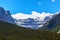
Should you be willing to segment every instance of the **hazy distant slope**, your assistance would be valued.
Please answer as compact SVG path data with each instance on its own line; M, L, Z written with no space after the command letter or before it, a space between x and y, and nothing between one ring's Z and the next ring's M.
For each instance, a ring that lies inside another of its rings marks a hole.
M55 33L51 32L44 31L34 30L25 28L12 24L0 21L0 40L59 40L60 38L60 34Z
M57 26L53 29L50 31L55 32L59 32L60 30L60 25Z

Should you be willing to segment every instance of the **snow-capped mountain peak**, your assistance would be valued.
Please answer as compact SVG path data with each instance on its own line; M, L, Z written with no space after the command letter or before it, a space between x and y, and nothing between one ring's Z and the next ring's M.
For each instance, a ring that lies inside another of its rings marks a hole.
M56 15L53 13L54 14L50 13L44 13L46 12L39 13L35 11L32 11L31 14L27 14L21 13L14 14L11 16L15 19L15 23L20 26L30 28L34 29L38 29L38 28L43 26L46 22L53 18L53 15Z
M48 21L52 18L48 17L47 17L42 21L37 17L38 18L33 18L21 19L15 19L15 23L20 26L33 29L37 29L41 27Z

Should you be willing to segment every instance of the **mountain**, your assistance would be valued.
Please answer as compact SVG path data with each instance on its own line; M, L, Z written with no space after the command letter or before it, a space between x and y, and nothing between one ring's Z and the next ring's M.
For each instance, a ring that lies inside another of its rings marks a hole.
M49 21L48 22L44 24L44 26L40 28L40 30L44 30L48 31L57 32L60 30L60 13L58 14Z
M9 23L1 21L0 22L0 40L60 40L60 34L52 32L47 31L35 30L30 29L19 26Z
M3 10L5 9L1 7L0 8L0 21L2 21L10 23L15 24L19 26L25 27L26 28L37 29L41 27L48 21L51 19L52 19L52 15L51 15L44 17L44 18L45 19L41 20L43 18L40 17L36 17L32 18L31 16L31 18L21 19L13 19L11 15L10 11Z
M39 29L41 27L48 21L53 18L50 18L53 16L49 17L51 16L46 16L42 22L42 19L41 21L39 17L35 18L31 18L23 19L15 19L15 23L20 26L27 28L35 29Z
M14 24L15 24L14 20L11 16L11 15L10 11L5 11L1 6L0 9L0 21L8 22Z
M54 28L54 30L53 31L57 31L57 28L58 30L60 29L60 22L59 22L60 19L59 18L60 17L60 14L57 15L55 17L53 17L53 19L52 19L52 16L50 17L50 16L46 16L43 21L42 21L38 19L41 19L38 17L34 19L34 18L27 18L27 19L14 19L11 17L11 15L9 11L4 10L2 7L0 7L0 40L60 40L60 34L55 32L49 32L49 31L46 31L45 30L43 31L43 30L34 30L34 29L38 29L39 27L43 26L45 23L47 27L44 26L45 28L49 27L48 28L50 28L50 26L48 27L48 23L49 25L52 25L51 28ZM47 25L46 22L47 22ZM57 27L54 27L57 26ZM50 21L50 20L52 20ZM17 23L15 24L15 23ZM17 26L17 25L19 25ZM30 28L32 28L30 29ZM48 22L47 21L48 21ZM51 22L51 23L50 23ZM59 32L59 31L58 32Z
M22 26L28 28L34 29L38 29L38 26L43 24L38 20L32 18L28 18L26 19L20 19L16 21L16 24L20 26Z

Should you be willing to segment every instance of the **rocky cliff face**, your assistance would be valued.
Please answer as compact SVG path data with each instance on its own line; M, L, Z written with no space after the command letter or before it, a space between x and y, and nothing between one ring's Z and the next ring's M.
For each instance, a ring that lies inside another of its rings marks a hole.
M0 21L8 22L14 24L15 24L14 20L11 16L10 12L5 10L1 7L0 8Z

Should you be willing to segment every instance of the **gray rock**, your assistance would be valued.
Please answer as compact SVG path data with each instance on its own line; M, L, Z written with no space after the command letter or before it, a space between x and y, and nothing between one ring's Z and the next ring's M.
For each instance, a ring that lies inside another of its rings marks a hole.
M1 7L0 8L0 21L8 22L14 24L15 24L14 20L11 16L11 13L10 12L5 10Z

